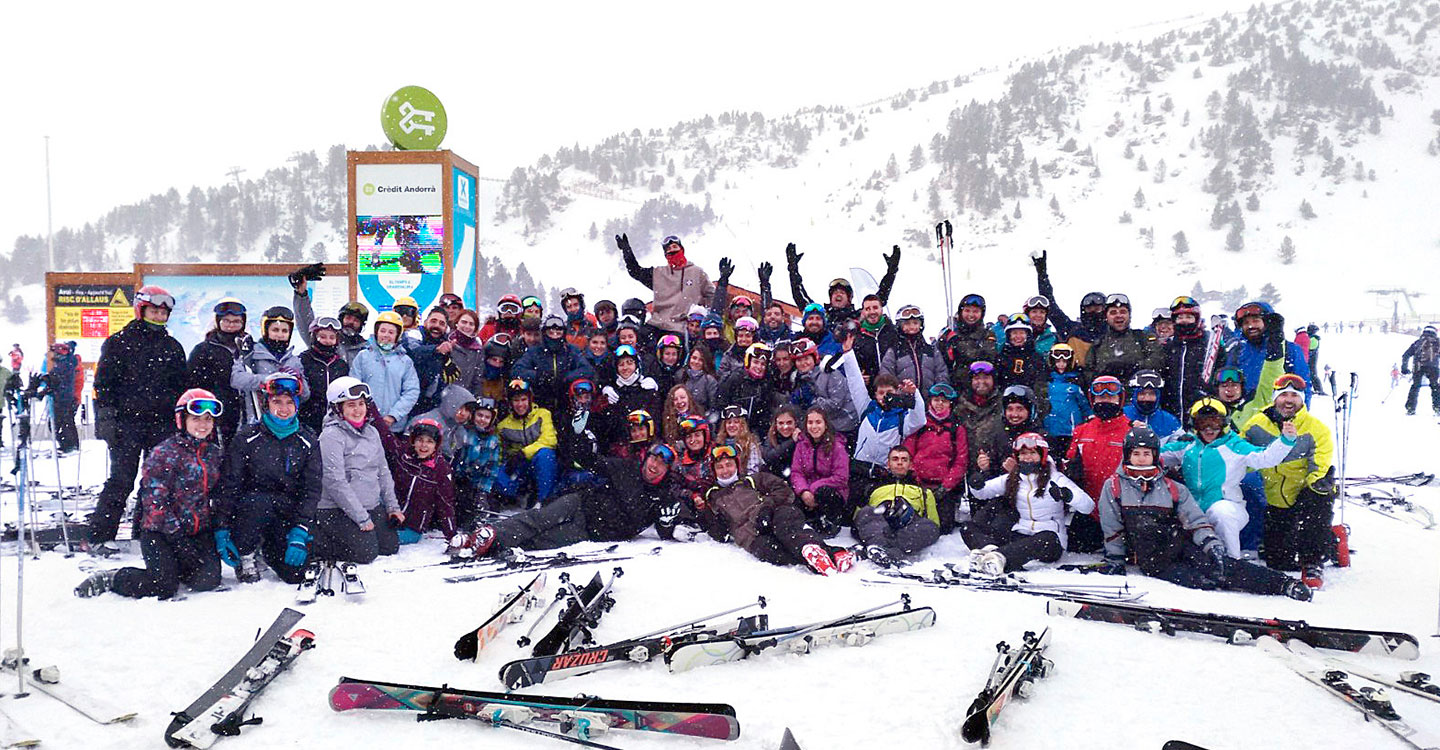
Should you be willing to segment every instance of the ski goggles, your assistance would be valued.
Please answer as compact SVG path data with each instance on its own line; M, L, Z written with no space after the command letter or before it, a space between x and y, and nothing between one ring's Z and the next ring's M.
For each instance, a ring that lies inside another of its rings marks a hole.
M682 435L687 435L692 432L703 431L708 432L709 428L709 424L704 418L696 416L687 416L677 421L677 427Z
M1107 296L1105 300L1106 307L1120 307L1131 308L1131 303L1127 295L1120 293L1115 293Z
M486 343L489 343L493 342L501 346L509 346L512 337L508 333L500 332L493 335Z
M738 460L739 453L735 446L727 444L714 446L710 452L712 461L717 461L722 458L730 458Z
M638 355L634 346L628 344L617 346L614 352L614 356L617 360L622 357L630 357L638 360Z
M1051 304L1049 299L1043 295L1036 295L1027 299L1023 307L1024 311L1036 308L1042 308L1048 310Z
M1287 373L1277 378L1274 384L1276 396L1286 391L1303 395L1307 386L1306 380L1298 375L1291 373Z
M960 307L972 306L982 308L982 309L986 307L986 302L983 296L976 294L969 294L964 296L960 302Z
M287 395L293 398L298 397L301 391L301 381L296 377L288 373L276 373L267 377L262 384L262 390L267 396L282 395Z
M243 317L247 314L247 310L244 304L238 301L221 301L214 306L213 311L216 316L226 316L230 315Z
M724 407L721 415L723 419L742 418L748 417L748 412L743 406L737 405L732 405Z
M702 322L707 318L707 313L698 311L688 313L687 320L691 322Z
M827 317L824 307L817 303L809 303L804 309L802 313L802 320L813 315L817 315L823 318Z
M463 300L457 295L450 293L441 296L438 304L443 307L447 308L458 307L463 308L464 306Z
M995 368L993 364L984 360L971 363L968 369L971 374L994 374Z
M1234 318L1237 322L1242 321L1244 318L1252 316L1259 316L1263 317L1266 311L1258 303L1251 303L1242 306L1235 311Z
M657 344L657 352L668 347L683 350L683 346L679 337L673 334L668 334L661 337Z
M1180 308L1199 308L1199 302L1189 295L1181 295L1173 299L1170 306L1170 310L1177 310Z
M223 403L220 400L211 398L195 398L187 402L184 406L184 412L189 415L194 416L203 416L218 417L222 415L224 411Z
M540 299L534 296L527 296L521 300L520 304L522 308L535 307L543 309L543 305Z
M906 305L897 310L896 319L899 321L916 320L923 321L924 315L920 308L914 305Z
M594 384L588 379L582 378L577 380L570 385L570 392L574 395L578 395L584 393L592 393L594 390Z
M362 382L351 386L341 393L341 401L348 401L371 398L371 392L369 386Z
M498 405L495 399L490 397L478 397L472 404L472 411L484 410L488 410L494 413L498 413Z
M952 401L958 399L958 394L952 386L946 383L938 383L931 386L927 393L931 397L940 397Z
M326 329L338 332L342 330L343 326L339 320L329 316L317 318L311 323L310 328L312 332Z
M1173 320L1173 314L1170 308L1157 308L1152 311L1152 321L1169 320Z
M1102 376L1094 380L1089 387L1089 392L1091 396L1099 397L1104 396L1112 396L1119 397L1123 395L1124 389L1122 385L1118 379L1111 376Z
M1216 383L1223 383L1232 382L1244 385L1244 379L1243 372L1238 368L1234 367L1225 367L1220 370L1216 377Z
M758 322L749 316L738 319L734 324L734 328L738 331L742 330L746 331L755 332L759 330Z
M1040 434L1031 432L1027 432L1016 437L1012 444L1012 449L1016 451L1023 449L1048 450L1050 446L1044 437Z
M1075 353L1073 348L1067 344L1055 344L1049 352L1050 359L1073 359Z
M670 235L665 237L661 242L662 248L667 256L677 252L683 252L683 246L679 237L674 235ZM670 249L673 245L676 249L674 251Z
M653 418L647 411L641 410L636 410L629 412L626 416L627 422L632 426L644 426L648 428L653 422Z
M518 315L522 310L521 306L514 302L507 301L499 304L497 308L499 313L502 315Z
M659 457L667 464L673 463L676 454L674 450L667 445L661 443L653 446L647 451L647 455L655 456Z
M171 295L167 293L159 293L141 292L136 294L135 301L138 305L142 303L171 310L175 309L176 303L175 298Z
M747 297L743 295L739 295L731 301L730 306L732 308L742 307L748 309L753 309L753 302Z
M1164 387L1165 383L1164 378L1153 372L1147 372L1143 373L1137 373L1132 379L1130 383L1131 387L1143 389L1150 388L1158 390Z

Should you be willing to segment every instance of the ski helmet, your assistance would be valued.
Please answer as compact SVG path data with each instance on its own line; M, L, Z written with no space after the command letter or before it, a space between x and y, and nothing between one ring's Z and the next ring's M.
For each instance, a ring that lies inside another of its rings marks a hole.
M520 378L513 378L507 383L506 390L506 394L507 398L512 398L519 395L531 395L532 391L530 385L524 380Z
M392 305L392 310L402 316L409 314L418 316L419 307L414 298L407 296L396 299ZM409 312L406 312L407 308Z
M812 316L819 316L823 321L826 316L825 310L822 304L812 302L806 305L802 313L802 323Z
M1034 406L1035 398L1033 390L1027 386L1018 384L1014 384L1006 387L1003 392L1001 402L1003 407L1013 403L1018 403L1024 405L1032 416L1034 413Z
M552 329L565 330L565 323L564 319L557 315L552 314L544 317L541 327L542 331Z
M184 430L184 416L188 414L194 416L209 416L216 419L223 414L224 410L223 402L216 398L212 392L201 388L191 388L182 393L175 405L176 421L176 428Z
M364 382L352 376L344 376L333 380L327 388L326 395L327 404L339 405L349 401L367 399L371 396L370 388Z
M674 348L683 358L684 348L680 338L673 334L666 334L659 339L656 346L657 357L661 356L666 348Z
M1437 328L1433 325L1426 325L1422 330L1422 336L1437 337Z
M708 435L710 426L707 420L700 416L688 415L677 420L677 427L680 434L683 437L693 432L699 431L704 432Z
M1215 382L1217 386L1222 383L1229 382L1235 382L1240 384L1243 388L1245 384L1245 379L1243 370L1236 366L1229 365L1219 369L1215 376Z
M683 251L684 247L679 237L675 235L668 235L660 242L663 251L668 253L669 249L672 245L678 247Z
M1219 421L1219 430L1222 435L1229 429L1229 409L1227 405L1215 398L1207 397L1196 401L1192 406L1189 412L1192 422L1199 432L1202 420L1214 419Z
M505 341L500 340L503 334L498 334L486 342L483 351L484 356L487 360L492 357L499 357L508 358L509 353L508 336Z
M155 285L146 285L136 291L134 299L135 316L143 319L143 309L152 306L165 309L172 312L176 305L175 298L163 288Z
M587 378L581 377L572 382L568 388L568 393L571 403L575 403L580 395L594 392L594 385L592 381Z
M392 310L382 312L377 316L373 328L374 331L378 331L380 325L385 324L389 324L396 327L397 338L404 330L404 322L399 313Z
M1016 437L1012 443L1012 450L1017 457L1022 448L1029 448L1037 450L1040 455L1040 463L1045 464L1049 458L1049 443L1042 434L1035 432L1025 432Z
M1124 470L1127 476L1140 479L1152 479L1158 476L1161 470L1160 461L1160 442L1158 437L1146 423L1138 422L1132 424L1123 441L1123 457L1122 462ZM1139 448L1148 448L1152 450L1155 458L1154 465L1147 467L1134 466L1131 462L1131 455L1134 450Z
M753 317L747 316L743 316L735 321L734 325L735 331L745 330L753 333L758 331L759 327L758 323Z
M602 310L609 310L612 315L616 315L618 318L618 309L613 301L607 299L603 299L594 304L593 313L598 317Z
M362 326L368 321L370 311L368 307L362 303L357 301L352 301L342 305L338 314L341 319L348 315L353 316L359 319Z
M1130 388L1137 390L1147 388L1151 388L1157 391L1161 390L1165 384L1163 377L1153 370L1147 369L1136 370L1129 383Z
M1081 308L1096 307L1096 306L1103 307L1106 305L1106 297L1102 292L1094 291L1083 295L1081 302Z
M1124 394L1124 387L1118 378L1110 375L1095 377L1091 383L1089 389L1089 393L1093 400L1096 397L1113 395L1123 400Z
M492 397L482 396L477 398L473 404L473 411L483 410L487 410L491 412L492 416L498 416L499 412L498 404Z
M240 317L243 321L247 320L247 309L241 300L233 297L227 297L218 301L213 307L213 311L217 325L224 316L231 315Z
M916 305L907 304L898 309L895 320L902 323L909 320L917 320L923 325L925 321L923 311Z
M1285 373L1278 377L1274 384L1274 395L1278 395L1285 392L1293 392L1304 396L1307 385L1305 379L1300 376L1293 373Z
M802 338L796 340L790 344L790 351L793 359L797 360L807 356L816 355L818 364L818 348L813 340L806 338Z
M313 334L321 330L332 330L338 333L344 329L340 321L332 317L325 316L317 318L310 323L309 328L309 332Z
M463 300L460 296L453 293L446 293L441 295L436 306L443 308L448 308L458 306L463 308L464 304Z
M854 294L853 288L850 282L843 278L836 278L831 281L827 289L827 294L832 293L837 289L843 289L849 297L853 298Z
M1105 306L1107 311L1111 308L1122 307L1128 310L1132 307L1128 296L1122 293L1112 293L1105 298Z
M293 334L295 319L294 313L290 308L282 306L273 306L266 309L262 315L261 336L267 337L270 325L275 322L282 322L287 324L291 334ZM287 334L286 339L287 343L291 335Z
M1049 360L1065 359L1073 361L1075 354L1073 347L1066 343L1056 343L1051 348L1048 354Z
M1198 322L1201 316L1201 309L1199 304L1193 297L1186 295L1182 295L1175 298L1170 305L1169 310L1173 316L1182 313L1190 313L1195 315Z
M1239 324L1247 317L1254 316L1259 316L1263 318L1266 315L1273 313L1273 309L1268 303L1261 301L1251 301L1237 308L1233 316L1236 323Z
M261 385L261 391L267 397L279 395L289 396L298 407L302 386L300 379L290 373L281 371L266 376Z
M1007 337L1012 330L1025 332L1028 336L1033 334L1033 329L1027 318L1022 314L1014 314L1004 328L1005 333Z
M1027 313L1033 309L1044 309L1048 313L1050 306L1050 301L1045 295L1034 295L1027 299L1022 308L1023 311Z
M632 439L628 442L647 442L653 438L655 433L655 426L654 419L648 411L641 409L631 411L627 414L626 419L627 423L631 426L640 426L644 427L646 431L646 437L642 440L636 440Z
M518 316L522 311L519 295L511 294L505 294L497 301L497 311L500 316Z
M752 360L758 357L764 358L767 362L773 357L773 350L771 346L762 342L756 342L747 348L744 355L744 366L747 370L750 367Z
M753 301L746 295L742 294L738 294L731 300L730 307L732 308L741 307L753 310Z
M571 287L568 287L560 291L560 300L563 308L565 302L572 298L577 299L581 306L583 312L585 303L584 294Z
M427 418L415 420L408 430L409 439L413 440L420 436L428 436L438 444L441 440L443 433L442 425L433 419Z
M621 305L621 314L632 316L638 321L643 321L647 313L647 308L644 302L637 298L629 298Z
M969 306L974 307L978 307L983 313L986 309L986 299L980 294L971 293L964 296L957 307L957 316L960 309Z

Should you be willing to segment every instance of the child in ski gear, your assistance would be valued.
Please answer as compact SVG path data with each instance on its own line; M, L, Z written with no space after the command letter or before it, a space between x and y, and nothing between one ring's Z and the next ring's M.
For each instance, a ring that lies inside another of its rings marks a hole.
M744 406L731 405L724 408L721 414L721 420L717 426L716 432L715 445L730 445L738 451L742 465L747 473L753 473L759 470L761 459L760 443L751 430L747 413Z
M679 428L679 420L686 416L697 416L704 420L704 412L698 407L687 386L683 384L678 384L671 387L666 396L661 422L661 442L672 445L680 439Z
M813 406L805 415L804 427L797 436L789 480L809 524L827 538L839 532L841 525L849 517L849 461L844 437L835 432L823 408Z
M509 413L497 426L505 455L505 468L497 477L496 488L499 493L507 497L518 499L524 486L533 482L535 503L543 503L553 495L559 466L556 451L558 442L550 411L533 403L533 395L529 384L521 378L513 378L507 386Z
M646 455L648 449L656 440L655 421L648 411L637 409L626 414L626 438L611 445L608 453L613 456L637 463Z
M445 429L433 419L419 418L409 428L407 445L392 434L380 434L394 481L395 494L404 517L403 525L396 531L399 544L412 544L420 541L424 532L433 529L441 531L447 539L457 533L454 486L449 463L440 450Z
M954 414L953 405L960 396L948 383L937 383L929 389L925 425L904 439L902 444L906 450L908 464L913 467L913 479L936 495L941 533L948 533L954 526L959 496L965 490L962 486L969 463L968 439L967 431ZM887 456L887 466L894 476L894 452Z
M210 494L219 481L223 452L214 431L215 417L223 413L223 404L208 391L193 388L180 396L173 411L177 432L151 450L145 462L138 493L139 539L145 567L97 571L75 589L76 596L89 597L108 591L132 598L157 597L165 600L174 596L182 582L195 591L209 591L220 584L220 569L211 527Z
M906 445L892 447L887 456L888 477L871 491L867 504L856 511L854 525L856 535L863 547L866 558L880 567L889 567L902 562L908 557L934 543L940 536L940 508L934 492L919 483L911 470L912 454Z
M401 317L392 310L378 314L372 330L372 336L365 348L356 355L350 367L350 375L366 385L385 425L393 432L401 432L420 396L420 382L413 362L399 342L405 328ZM325 426L337 421L331 404L332 413L327 415Z
M1049 370L1044 358L1034 345L1034 329L1025 315L1017 314L1005 325L1004 338L999 349L997 363L998 384L1002 389L1011 385L1024 385L1035 391L1041 390Z
M978 425L971 432L968 448L971 454L973 471L979 471L984 479L988 479L1002 472L1000 465L1003 460L1011 455L1013 442L1019 435L1040 430L1036 416L1036 398L1034 392L1026 385L1012 385L1005 388L1001 398L1002 411L997 415Z
M1074 349L1068 344L1058 343L1050 348L1048 355L1051 371L1047 391L1050 411L1044 419L1044 427L1055 455L1063 457L1067 453L1075 427L1087 420L1091 414L1090 406L1082 388L1078 383L1079 373L1074 368Z
M711 485L713 477L710 467L710 426L704 419L694 416L688 416L681 419L679 424L680 440L674 447L677 455L672 464L672 470L676 475L676 480L684 486L693 496L697 496Z
M493 510L491 496L502 465L501 442L495 430L498 419L499 407L494 399L482 396L471 407L471 422L460 429L455 452L451 457L455 494L455 523L460 528L471 528L476 517L480 512Z
M1133 422L1139 421L1147 423L1156 434L1165 437L1181 431L1181 422L1176 416L1160 407L1160 395L1166 384L1165 380L1153 370L1144 369L1136 372L1129 382L1132 395L1130 403L1124 409L1125 415Z
M639 369L640 361L636 349L632 346L623 344L614 350L615 378L601 388L602 399L595 410L604 416L605 430L601 440L612 446L627 443L628 428L626 423L629 415L637 411L643 411L648 415L660 413L660 394L655 380L642 374Z
M376 403L371 414L371 388L356 378L347 376L332 383L326 397L332 408L319 439L323 463L323 490L316 514L312 558L344 562L369 563L379 555L394 555L399 546L395 528L404 521L380 435L386 424Z
M768 376L768 368L774 352L770 346L762 343L755 343L748 348L743 370L732 373L722 381L718 390L718 403L721 407L738 406L746 413L750 433L763 433L768 427L773 410L780 402L774 383Z
M960 525L961 534L971 551L970 571L993 576L1022 569L1029 561L1056 562L1067 547L1067 525L1072 513L1088 514L1096 508L1093 499L1057 469L1050 457L1050 448L1044 437L1037 433L1025 433L1015 439L1012 446L1013 454L1004 460L1005 473L983 482L978 474L972 473L969 480L974 497L983 502L970 521Z

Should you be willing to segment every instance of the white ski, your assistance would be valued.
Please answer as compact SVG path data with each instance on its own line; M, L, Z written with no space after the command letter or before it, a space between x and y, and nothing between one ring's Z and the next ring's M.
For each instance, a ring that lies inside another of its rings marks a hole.
M58 670L53 667L34 669L29 666L28 658L24 665L19 665L7 653L7 657L0 666L5 672L13 674L19 668L32 669L27 681L31 687L70 707L84 716L100 724L110 724L128 721L136 717L136 712L127 712L79 690L72 686L58 683Z
M750 634L743 637L720 638L683 644L668 655L667 660L670 672L683 672L697 667L741 660L760 652L773 649L793 653L807 653L815 647L833 644L852 646L864 645L877 636L916 630L932 626L936 620L934 610L923 607L867 617L863 612L839 620L798 627L782 628Z
M1391 687L1436 702L1440 702L1440 687L1431 683L1427 674L1415 672L1402 672L1397 678L1380 673L1338 658L1322 654L1308 644L1297 640L1291 640L1287 645L1290 651L1308 658L1323 660L1327 665L1350 673L1364 679Z

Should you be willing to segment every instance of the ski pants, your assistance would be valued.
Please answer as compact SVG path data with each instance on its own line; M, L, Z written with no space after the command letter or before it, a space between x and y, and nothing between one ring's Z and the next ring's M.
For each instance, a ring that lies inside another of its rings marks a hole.
M66 452L77 449L79 445L79 438L75 421L78 404L74 399L57 399L52 397L53 419L52 419L57 451Z
M1405 405L1407 409L1412 411L1417 407L1420 387L1422 387L1422 380L1429 383L1432 406L1433 410L1440 411L1440 383L1436 383L1440 380L1440 368L1434 367L1416 367L1413 372L1412 379Z
M523 511L492 524L496 534L496 545L502 549L519 548L529 550L542 550L560 548L589 539L581 492L560 495L539 508Z
M231 522L232 537L237 549L242 556L258 551L267 564L281 580L289 584L299 584L303 578L303 567L290 567L284 560L288 545L287 534L298 522L293 516L291 507L293 503L289 498L271 493L256 492L242 495L235 505Z
M1264 559L1271 568L1282 570L1293 570L1311 565L1321 565L1327 559L1333 559L1336 544L1332 527L1334 494L1320 494L1307 487L1299 493L1294 505L1288 508L1269 506L1265 530Z
M1006 572L1021 570L1030 561L1049 563L1057 562L1064 551L1058 534L1052 531L1043 531L1029 536L1009 529L990 529L981 523L965 522L958 527L968 548L976 550L992 544L1006 559Z
M1126 518L1126 536L1143 574L1189 588L1210 590L1215 589L1231 589L1266 595L1282 594L1290 578L1283 573L1245 561L1229 558L1219 565L1190 539L1190 533L1179 528L1172 519L1152 514L1134 514Z
M782 565L805 564L801 549L810 544L818 544L829 549L820 535L806 524L805 516L799 508L793 505L782 505L774 509L768 533L758 535L746 548L755 557L770 564Z
M1069 547L1070 551L1088 553L1101 552L1103 548L1104 534L1097 517L1089 514L1076 513L1069 524Z
M861 543L866 546L876 545L882 547L892 558L899 559L924 549L938 541L940 534L939 527L927 518L919 515L914 516L908 523L898 529L893 528L883 515L871 512L867 506L856 513L854 526L856 534Z
M107 440L110 460L110 473L97 499L96 507L89 520L89 541L92 545L114 540L129 497L134 490L143 454L163 440L167 435L163 433L148 434L144 432L124 431Z
M342 509L334 508L317 510L310 559L341 562L370 563L380 555L393 555L398 552L399 544L396 529L392 527L383 505L378 505L367 512L375 528L370 531L363 531Z
M1240 488L1245 501L1245 508L1249 520L1241 530L1239 536L1241 550L1258 551L1264 533L1265 517L1268 506L1264 493L1262 475L1258 472L1252 471L1240 482Z
M194 591L207 591L216 588L221 582L220 563L211 532L207 531L195 536L168 535L157 532L141 531L139 538L145 568L126 567L117 571L112 584L112 591L123 596L134 598L155 597L166 600L176 594L182 581Z
M1249 520L1245 505L1237 501L1221 499L1206 510L1206 515L1213 526L1217 535L1225 545L1226 554L1230 557L1238 559L1241 555L1240 533Z
M513 498L518 497L525 488L533 483L536 503L542 503L550 499L554 493L559 467L556 453L553 449L543 448L538 450L532 459L520 462L515 471L507 468L497 473L494 490L500 494Z
M799 498L798 492L796 498L796 504L814 528L819 529L828 524L832 529L837 531L850 516L848 502L836 489L827 487L815 491L816 506L812 508L807 507Z

